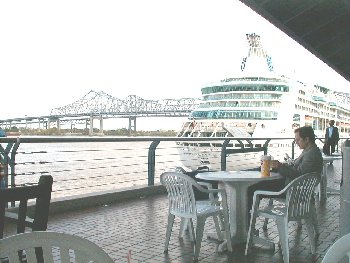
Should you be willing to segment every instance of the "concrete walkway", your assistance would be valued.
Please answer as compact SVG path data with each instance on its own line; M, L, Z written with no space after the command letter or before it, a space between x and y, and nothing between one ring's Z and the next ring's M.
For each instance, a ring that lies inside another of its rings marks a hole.
M122 202L111 205L92 208L50 216L48 230L70 233L87 238L100 246L117 262L127 262L127 254L131 251L131 262L185 262L192 262L192 244L188 235L183 239L178 239L179 227L179 220L175 221L168 254L163 253L166 227L167 223L167 211L168 207L166 195L155 195L155 196ZM317 210L319 217L320 236L317 241L316 254L311 256L310 248L305 225L300 230L294 222L290 223L289 230L290 262L320 262L328 249L339 236L339 195L330 195L324 205L317 204ZM249 256L244 256L244 250L245 244L235 246L232 253L217 253L218 244L204 237L200 254L199 262L283 262L281 250L278 245L278 233L275 224L271 221L266 232L260 231L260 235L270 237L276 245L275 251L258 247L252 248ZM339 183L341 171L341 161L335 161L333 165L327 167L328 173L332 175L329 181L329 185L339 188ZM209 218L204 232L213 231L213 220Z

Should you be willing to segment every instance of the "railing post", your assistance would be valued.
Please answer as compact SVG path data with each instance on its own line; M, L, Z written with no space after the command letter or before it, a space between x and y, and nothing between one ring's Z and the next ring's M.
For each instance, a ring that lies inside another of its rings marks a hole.
M8 143L5 149L4 149L2 145L0 143L0 156L1 156L0 160L3 159L2 163L4 167L3 171L4 173L4 178L1 179L1 184L3 184L2 187L8 188L9 185L8 180L9 171L8 167L10 166L10 171L11 177L10 182L11 180L11 187L15 187L15 157L20 143L20 139L18 138L17 137L17 141L14 145L14 143ZM15 206L15 202L11 202L11 206L13 207ZM8 156L11 151L11 157Z
M268 149L268 145L271 140L272 139L267 139L263 146L264 150L264 155L267 155Z
M228 139L224 140L224 141L222 145L221 152L221 171L226 171L226 150L228 143L229 145L230 140Z
M152 186L154 185L155 169L155 151L160 142L159 140L156 140L152 142L149 148L148 155L148 186Z
M12 162L10 156L9 158L9 154L13 145L13 143L8 143L5 149L0 143L0 154L1 158L0 159L3 166L4 179L1 179L5 181L5 188L7 188L9 184L8 183L8 177L9 173L8 168L10 164L10 167L14 165L14 162ZM11 185L12 187L15 185L14 181L14 177L11 172ZM11 170L12 172L12 169Z
M293 140L292 145L292 157L290 158L295 159L295 140Z
M15 159L17 152L18 149L20 144L20 138L17 138L17 140L15 144L13 146L11 153L11 157L9 161L11 162L9 162L11 173L11 187L15 187L15 163L16 165Z

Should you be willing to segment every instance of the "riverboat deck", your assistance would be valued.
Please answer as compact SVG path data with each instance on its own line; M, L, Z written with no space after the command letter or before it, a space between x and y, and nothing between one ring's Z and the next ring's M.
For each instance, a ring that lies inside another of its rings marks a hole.
M179 228L179 220L175 221L168 254L163 253L167 220L167 211L168 207L166 195L161 194L134 200L123 201L108 205L58 214L50 215L48 230L70 233L87 238L100 246L117 262L127 262L127 254L131 252L131 262L174 262L192 262L192 244L188 235L182 240L178 238ZM317 204L317 210L319 217L320 235L317 241L316 254L312 256L310 249L305 226L298 230L296 223L290 223L289 232L290 262L320 262L328 249L339 236L339 195L330 195L324 205ZM254 247L251 251L249 256L244 256L244 244L235 246L232 253L227 252L221 253L217 252L217 243L203 238L199 261L200 262L283 262L281 250L277 245L275 251L267 249ZM334 164L327 167L330 176L329 185L339 188L339 183L342 167L341 161L334 161ZM271 222L265 234L277 244L278 234L276 225ZM214 230L212 219L209 219L205 232Z

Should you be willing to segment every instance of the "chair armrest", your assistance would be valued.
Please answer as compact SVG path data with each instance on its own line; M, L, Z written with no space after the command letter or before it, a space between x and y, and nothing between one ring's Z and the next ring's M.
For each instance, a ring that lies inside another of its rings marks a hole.
M264 196L264 198L270 198L277 197L281 195L286 191L286 187L279 192L269 191L258 190L254 192L253 201L253 206L257 205L257 207L259 203L261 198L258 197L260 196Z
M214 189L211 183L207 182L197 182L199 185L204 186L208 189L211 189L209 190Z
M216 193L220 194L222 202L223 202L226 207L227 203L227 200L226 193L225 189L206 189L201 185L202 183L205 185L209 184L212 185L210 183L202 182L197 182L193 180L195 183L193 184L194 188L195 186L199 191L204 192L209 194L209 198L212 204L216 205L217 203L218 205L217 199L216 201L213 194Z
M177 172L181 173L186 174L186 170L184 168L180 167L176 167L175 170L175 172Z
M254 192L253 199L253 204L252 202L253 208L252 206L253 211L256 211L258 208L260 203L260 199L262 199L258 197L260 196L264 196L264 198L270 198L277 197L284 193L288 188L286 186L285 188L278 192L270 191L257 190Z
M226 191L223 189L206 189L202 186L201 185L200 183L203 183L201 182L196 182L192 185L195 187L200 191L203 192L210 194L208 193L222 193Z
M210 190L214 189L211 183L207 182L196 182L200 185L205 187ZM217 200L215 198L213 193L209 193L209 200L213 203L217 203Z
M260 190L256 190L254 193L254 197L256 196L263 195L272 196L270 197L278 196L282 194L283 194L288 191L290 187L292 187L294 180L291 182L281 190L277 192L273 191Z
M254 192L254 196L258 196L263 195L274 197L274 196L278 196L284 193L284 191L282 191L282 190L278 192L270 191L268 191L258 190Z

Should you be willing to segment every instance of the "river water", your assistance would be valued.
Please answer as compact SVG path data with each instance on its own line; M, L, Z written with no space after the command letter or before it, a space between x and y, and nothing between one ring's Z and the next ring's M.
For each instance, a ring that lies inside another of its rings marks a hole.
M54 179L53 192L53 198L83 194L94 192L114 190L144 185L148 184L148 149L151 142L79 142L75 143L22 143L19 148L16 157L16 161L15 180L16 184L30 183L37 182L41 174L48 174L52 175ZM155 183L159 183L159 175L165 171L172 170L177 166L182 166L175 142L161 142L158 146L156 152Z

